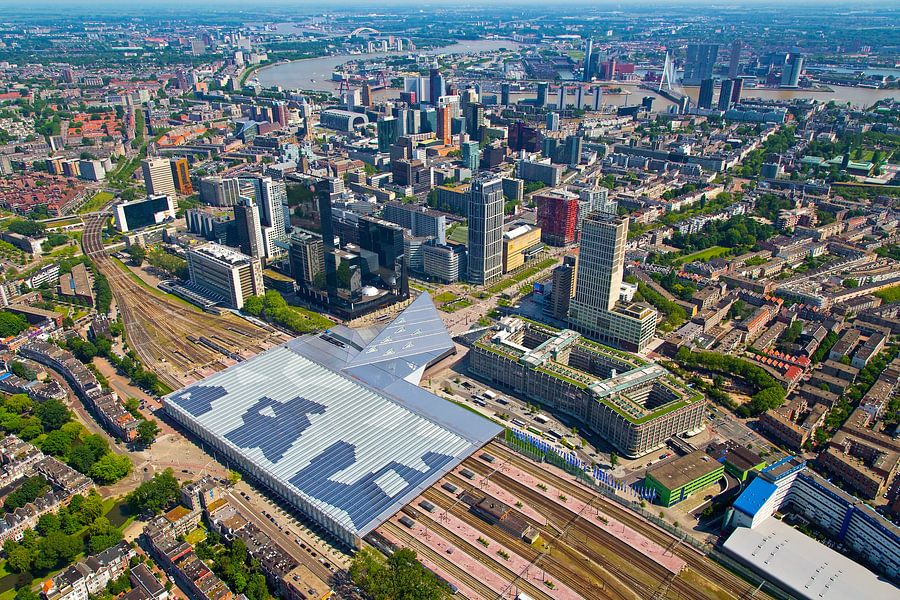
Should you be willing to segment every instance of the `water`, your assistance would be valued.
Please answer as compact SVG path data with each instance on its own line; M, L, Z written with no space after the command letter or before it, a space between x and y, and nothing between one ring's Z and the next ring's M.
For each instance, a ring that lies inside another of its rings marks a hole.
M463 40L449 46L425 51L376 53L355 55L338 55L299 60L265 67L254 74L263 86L280 86L287 89L297 89L334 92L337 88L337 83L331 80L332 73L341 65L351 60L411 54L425 55L448 54L476 54L480 52L496 51L501 48L516 49L520 46L516 43L508 40Z

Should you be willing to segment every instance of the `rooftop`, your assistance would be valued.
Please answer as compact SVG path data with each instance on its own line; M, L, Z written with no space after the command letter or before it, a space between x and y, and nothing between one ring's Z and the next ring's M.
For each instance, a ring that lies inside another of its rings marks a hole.
M654 468L650 469L647 473L670 490L674 490L717 470L724 468L721 464L703 451L698 450Z

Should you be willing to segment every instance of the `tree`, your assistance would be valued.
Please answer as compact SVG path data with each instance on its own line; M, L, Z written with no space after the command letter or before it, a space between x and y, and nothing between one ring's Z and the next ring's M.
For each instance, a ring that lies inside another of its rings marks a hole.
M27 320L22 316L6 311L0 311L0 337L11 337L17 335L29 327Z
M127 501L135 512L149 511L157 513L176 499L179 495L180 487L172 469L168 468L162 473L158 473L149 481L143 483L126 497Z
M48 433L41 444L41 448L44 453L59 457L67 456L70 451L75 438L65 431L59 429Z
M131 472L132 464L128 456L124 455L118 455L111 452L101 458L91 467L90 476L99 483L104 484L108 484L116 482L126 476Z
M257 317L261 315L263 310L263 299L259 296L250 296L245 302L242 310L247 313Z
M373 550L365 549L356 555L350 569L350 575L354 583L368 595L377 599L398 599L435 600L443 598L449 591L447 587L417 561L415 552L407 547L397 551L385 561Z
M131 261L134 266L141 266L145 259L147 255L146 251L143 246L137 244L133 244L128 248L128 252L131 258Z
M39 551L34 561L34 568L40 570L48 570L68 564L83 550L83 543L80 537L76 535L66 535L61 532L53 532L49 535L41 539L38 546Z
M157 436L161 430L155 420L151 419L144 419L139 423L137 431L138 431L138 441L145 446L150 446L155 441Z
M40 596L35 592L31 589L30 585L24 585L16 590L15 600L40 600Z
M50 399L39 404L35 409L35 413L44 429L44 431L49 432L60 428L71 420L71 414L64 404L59 401L54 399Z
M30 570L33 563L33 558L31 552L22 545L16 544L11 549L6 551L7 557L7 565L11 571L18 573L26 572Z
M613 466L617 466L619 461L617 453L611 451L610 456L610 464Z
M118 529L112 526L108 519L104 517L98 517L87 529L86 536L87 546L89 553L94 554L98 553L114 545L123 539L122 532Z
M240 482L242 478L241 474L237 471L233 470L229 470L228 475L228 480L231 485L235 485Z

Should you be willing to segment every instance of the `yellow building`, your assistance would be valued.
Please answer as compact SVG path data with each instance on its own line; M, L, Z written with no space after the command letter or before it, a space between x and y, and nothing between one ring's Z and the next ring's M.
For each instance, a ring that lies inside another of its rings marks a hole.
M540 242L542 228L522 222L510 224L510 228L503 234L502 265L504 273L514 270L538 254L544 245Z

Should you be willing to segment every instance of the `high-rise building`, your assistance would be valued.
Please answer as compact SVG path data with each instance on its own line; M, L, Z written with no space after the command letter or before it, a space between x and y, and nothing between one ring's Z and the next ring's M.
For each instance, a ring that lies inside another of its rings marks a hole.
M272 112L274 121L283 127L288 125L289 113L287 103L283 101L276 101L273 105Z
M174 182L178 193L185 195L189 195L193 194L193 189L190 177L188 160L185 158L176 158L171 160L171 169Z
M740 73L740 62L742 47L742 43L740 39L735 39L732 43L728 74L729 78L736 78Z
M744 78L737 77L733 79L733 86L731 100L732 104L737 104L741 102L742 91L744 82Z
M428 209L424 207L411 204L406 204L398 202L389 202L384 205L383 219L409 230L414 237L432 238L439 244L446 244L446 215L438 211Z
M547 95L549 84L548 82L539 82L537 85L537 89L536 106L542 107L546 105L547 101Z
M554 268L552 272L551 305L551 310L553 317L562 321L566 321L568 317L569 308L571 300L574 295L576 286L576 279L577 256L573 255L568 255L564 257L562 264Z
M431 68L429 76L430 98L431 104L437 105L438 99L445 94L445 81L438 68Z
M701 109L711 109L714 95L715 81L711 78L701 81L698 99L698 107Z
M372 96L372 92L370 84L368 82L364 82L361 89L361 101L362 105L369 108L373 106Z
M461 144L462 161L464 166L473 172L477 171L480 157L480 144L476 141L466 141Z
M259 210L259 222L264 231L267 227L271 229L264 237L264 255L268 260L284 252L276 242L286 243L288 239L284 208L287 204L286 186L284 182L267 177L268 176L239 177L239 184L246 188L242 194L254 200Z
M476 102L474 103L469 103L466 109L465 117L466 119L466 131L472 139L479 140L481 139L481 131L484 120L484 108L482 104Z
M713 74L718 55L719 48L719 44L705 44L693 43L688 45L683 81L687 85L697 85L705 79L711 78Z
M529 126L521 121L517 121L509 126L508 137L509 139L508 144L510 149L514 151L523 150L530 152L536 152L541 150L541 133L537 128Z
M560 125L560 118L558 112L548 112L546 119L546 127L548 131L554 132L559 131Z
M265 246L262 231L259 208L253 199L242 196L234 207L234 211L238 246L243 253L255 259L264 256Z
M602 187L595 188L587 188L579 190L579 208L576 226L576 238L580 238L583 222L586 216L592 212L597 211L607 214L614 215L617 213L617 200L609 198L609 189Z
M146 158L141 163L144 183L148 196L168 195L174 200L177 196L177 192L169 159L163 158Z
M444 146L451 145L452 141L451 114L451 110L449 106L437 107L437 137Z
M210 177L205 177L200 180L200 200L204 203L212 206L223 207L230 207L236 205L239 200L240 192L237 178L223 178L215 176Z
M392 116L383 116L378 119L377 124L378 151L383 152L388 152L390 148L397 140L399 136L399 129L397 119Z
M632 351L643 351L651 341L655 330L657 312L646 305L619 303L623 277L625 249L628 231L628 218L596 211L586 216L583 222L578 261L576 291L569 310L570 321L575 329L596 340Z
M510 85L507 83L502 83L501 86L501 105L505 107L506 106L510 106Z
M231 308L238 310L242 308L249 297L261 295L264 291L261 265L258 259L243 254L225 246L211 242L195 247L189 248L187 252L187 262L191 283L200 288L214 298L219 298Z
M804 56L797 54L792 54L789 61L784 68L781 80L781 87L785 87L794 88L799 87L799 80L802 73L804 62Z
M731 105L731 97L732 97L734 81L730 79L722 80L717 108L722 111L727 111Z
M305 230L297 229L292 233L290 240L289 261L292 275L298 284L310 286L317 283L317 278L321 278L320 274L324 274L324 246L320 235Z
M431 186L430 172L423 160L413 159L400 159L392 162L391 169L394 183L398 185L412 187L414 195L423 194L429 190Z
M593 56L593 40L589 38L586 42L583 60L583 81L587 82L591 81L593 73L592 74Z
M567 91L565 85L561 84L558 89L557 95L556 106L559 111L563 110L566 106L566 99Z
M532 197L537 206L536 219L537 224L541 229L541 240L545 243L552 246L563 246L574 243L577 238L577 226L579 210L579 201L578 196L565 190L552 190L537 193Z
M573 168L580 164L583 146L583 138L579 135L569 135L565 137L564 155L564 159L567 165L571 168Z
M472 180L468 194L468 280L472 283L481 285L496 281L502 274L502 238L504 203L501 178L491 175L485 175Z

